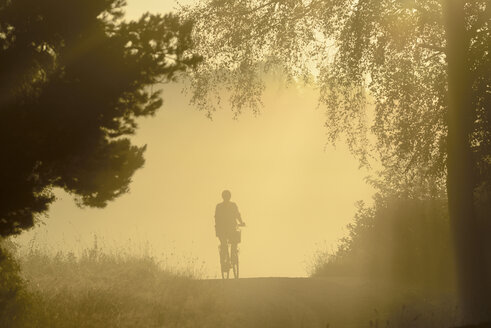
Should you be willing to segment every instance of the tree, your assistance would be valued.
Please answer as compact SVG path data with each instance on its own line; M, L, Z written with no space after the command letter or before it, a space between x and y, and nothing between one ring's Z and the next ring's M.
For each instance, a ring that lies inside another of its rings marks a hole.
M195 74L193 102L209 113L213 112L213 89L223 85L232 90L231 103L237 113L247 106L257 108L264 85L260 78L264 71L279 66L292 78L314 79L320 85L320 101L327 109L327 125L330 140L335 141L344 134L348 143L363 164L368 164L372 153L366 134L369 128L377 138L375 149L383 165L382 182L399 191L414 188L442 189L448 193L450 219L454 231L462 297L468 313L475 318L491 312L487 257L474 208L475 191L479 190L481 200L488 204L490 191L491 138L490 101L491 69L489 49L490 37L490 7L488 2L479 0L377 0L203 0L197 6L185 8L185 12L195 21L195 38L198 51L204 55L205 63ZM374 104L375 122L370 126L366 110ZM480 219L489 221L489 215Z
M132 146L128 137L137 129L136 118L153 115L162 103L159 92L149 87L158 82L172 81L177 73L197 64L199 58L189 53L191 24L173 15L144 15L137 21L123 21L125 0L77 0L59 1L1 0L0 5L0 138L2 157L0 164L1 193L0 198L0 237L16 234L32 226L37 216L47 210L50 203L54 201L53 188L59 187L76 196L79 206L103 207L111 200L126 192L133 173L144 164L143 154L146 147Z

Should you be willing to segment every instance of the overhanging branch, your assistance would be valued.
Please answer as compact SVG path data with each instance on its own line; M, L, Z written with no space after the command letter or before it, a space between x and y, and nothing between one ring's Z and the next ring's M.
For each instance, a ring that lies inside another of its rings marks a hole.
M435 51L442 53L445 53L445 48L440 46L433 45L424 43L421 43L417 45L423 48Z

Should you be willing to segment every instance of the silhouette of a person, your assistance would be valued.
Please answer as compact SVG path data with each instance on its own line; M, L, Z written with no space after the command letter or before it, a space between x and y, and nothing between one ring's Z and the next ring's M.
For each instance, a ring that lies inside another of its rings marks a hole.
M216 235L219 239L221 245L227 245L228 241L232 241L231 240L237 228L237 224L244 225L241 216L235 203L230 201L231 195L230 191L224 190L222 193L223 202L217 204L215 212L215 225Z

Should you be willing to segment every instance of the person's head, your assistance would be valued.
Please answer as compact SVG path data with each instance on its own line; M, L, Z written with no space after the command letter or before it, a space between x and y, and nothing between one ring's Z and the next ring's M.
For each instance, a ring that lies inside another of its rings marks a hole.
M231 192L228 190L224 190L222 193L222 197L224 201L229 201L231 197Z

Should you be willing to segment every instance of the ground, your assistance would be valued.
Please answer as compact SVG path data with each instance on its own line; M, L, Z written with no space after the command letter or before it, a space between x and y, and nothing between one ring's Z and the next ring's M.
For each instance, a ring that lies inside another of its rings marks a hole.
M329 277L327 278L254 278L234 280L205 280L201 283L217 292L214 297L221 299L221 307L235 318L234 326L239 327L355 327L444 327L456 318L457 313L448 296L423 297L414 290L397 288L381 281L376 282L353 278Z

